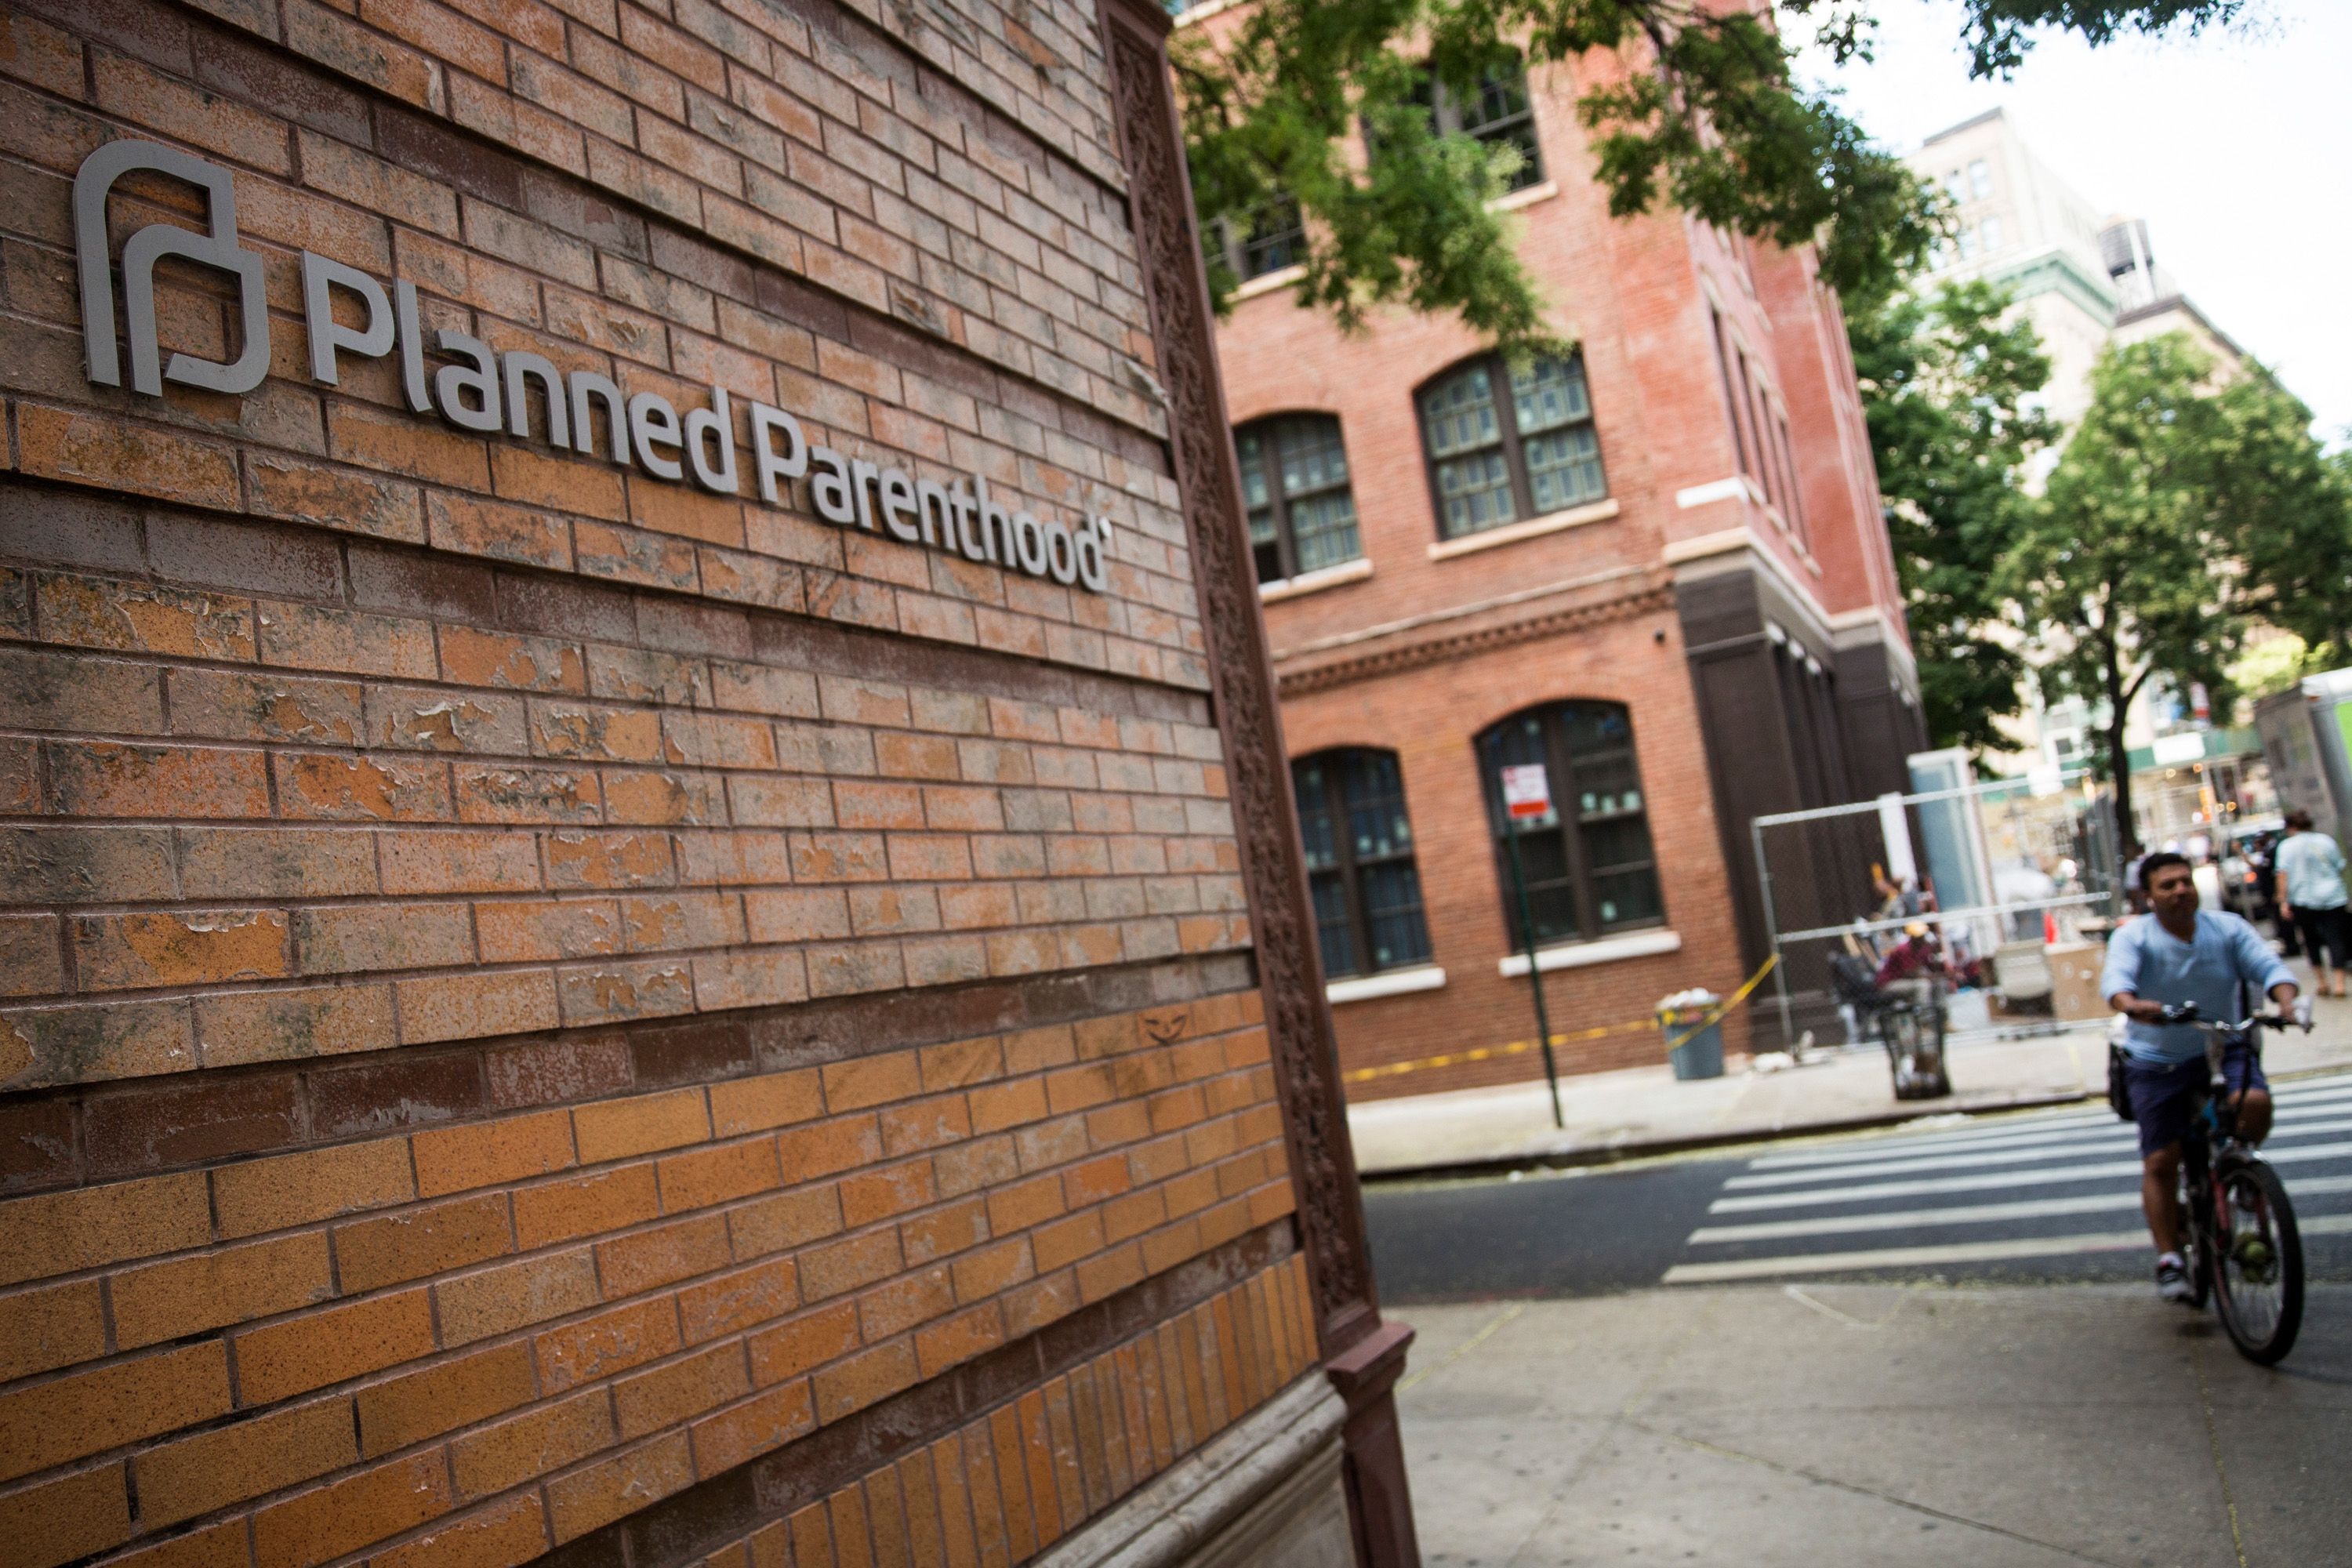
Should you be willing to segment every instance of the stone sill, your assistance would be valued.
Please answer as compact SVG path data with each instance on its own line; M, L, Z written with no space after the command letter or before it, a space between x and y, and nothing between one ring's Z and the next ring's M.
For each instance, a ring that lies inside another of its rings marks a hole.
M1360 558L1286 579L1278 579L1259 584L1261 602L1269 604L1294 598L1370 578L1374 573L1369 558Z
M1588 942L1559 944L1537 950L1537 968L1544 973L1674 952L1683 946L1678 933L1670 929L1631 932ZM1528 959L1523 952L1501 959L1497 970L1506 978L1525 977L1529 973Z
M1306 275L1304 265L1291 265L1257 277L1239 284L1230 296L1231 302L1238 302L1294 285Z
M1619 515L1621 506L1615 498L1606 499L1428 546L1428 556L1433 561L1442 561L1580 526L1610 520Z
M1327 1002L1334 1005L1384 996L1442 988L1446 983L1446 972L1438 965L1425 964L1359 977L1350 977L1326 983Z

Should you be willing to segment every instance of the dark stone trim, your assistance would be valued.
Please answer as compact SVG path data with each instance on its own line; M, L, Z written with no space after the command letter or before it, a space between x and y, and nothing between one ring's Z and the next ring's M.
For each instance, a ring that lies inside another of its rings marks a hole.
M1368 1250L1265 635L1241 507L1237 460L1226 416L1202 258L1167 56L1168 15L1143 0L1102 0L1101 18L1122 153L1129 173L1133 220L1170 416L1170 452L1191 540L1214 708L1225 738L1229 781L1266 1009L1267 1025L1322 1350L1328 1356L1373 1329L1378 1321Z
M980 1358L571 1542L536 1560L549 1568L676 1568L793 1511L1017 1398L1294 1254L1297 1247L1292 1222L1278 1219Z
M0 1196L141 1177L514 1113L829 1062L881 1052L1131 1012L1250 989L1255 976L1244 952L853 996L733 1012L245 1068L28 1093L0 1100Z

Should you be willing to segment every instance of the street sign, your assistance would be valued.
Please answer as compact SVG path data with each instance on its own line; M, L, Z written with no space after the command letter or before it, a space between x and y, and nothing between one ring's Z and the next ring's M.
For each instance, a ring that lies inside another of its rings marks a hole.
M1502 767L1501 784L1507 816L1514 820L1538 818L1550 815L1552 810L1546 769L1541 763Z

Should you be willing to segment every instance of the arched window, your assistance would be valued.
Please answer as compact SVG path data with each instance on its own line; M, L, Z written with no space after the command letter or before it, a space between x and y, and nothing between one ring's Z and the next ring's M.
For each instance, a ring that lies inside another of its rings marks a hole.
M1566 358L1540 357L1514 371L1501 355L1486 355L1465 363L1423 388L1418 403L1441 538L1454 539L1603 499L1608 492L1580 350Z
M1360 975L1427 962L1430 952L1410 826L1396 754L1370 749L1343 749L1317 753L1293 762L1294 782L1325 970L1329 976Z
M1276 582L1355 559L1362 552L1339 419L1325 414L1292 414L1259 420L1240 427L1234 435L1258 582Z
M1531 763L1545 767L1553 810L1549 815L1519 823L1519 848L1536 944L1590 938L1663 922L1664 916L1628 711L1617 703L1574 701L1549 704L1514 715L1483 732L1475 742L1496 848L1507 921L1514 946L1524 946L1517 900L1512 894L1500 770Z

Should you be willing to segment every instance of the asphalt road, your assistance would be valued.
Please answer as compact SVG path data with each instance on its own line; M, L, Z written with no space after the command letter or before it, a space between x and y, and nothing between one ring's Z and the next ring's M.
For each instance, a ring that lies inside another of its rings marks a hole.
M1665 1286L1821 1279L2006 1283L2126 1283L2148 1279L2153 1259L2137 1206L2137 1153L2131 1129L2096 1105L2053 1112L1971 1119L1620 1167L1506 1178L1369 1185L1365 1201L1381 1297L1391 1305L1517 1297L1590 1296ZM2264 1152L2284 1177L2302 1223L2309 1279L2352 1283L2352 1073L2279 1085L2279 1123Z

